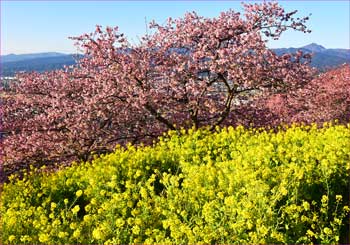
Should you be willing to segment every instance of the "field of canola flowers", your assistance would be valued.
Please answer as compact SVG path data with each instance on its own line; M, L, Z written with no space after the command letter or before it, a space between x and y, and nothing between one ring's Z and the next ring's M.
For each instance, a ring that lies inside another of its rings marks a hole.
M212 133L205 129L184 131L180 134L171 131L151 147L117 147L114 153L102 156L89 163L76 164L53 173L34 171L20 180L14 176L10 182L2 185L1 204L1 244L37 243L46 244L105 243L109 244L124 243L314 243L345 243L348 236L349 217L350 126L325 124L321 129L316 126L293 126L275 131L227 127Z

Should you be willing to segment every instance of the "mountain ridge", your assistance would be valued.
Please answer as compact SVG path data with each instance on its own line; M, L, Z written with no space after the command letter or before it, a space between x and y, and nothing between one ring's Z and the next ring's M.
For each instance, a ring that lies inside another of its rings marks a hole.
M33 59L40 58L57 57L71 55L71 54L62 53L58 52L41 52L37 53L19 54L10 53L12 54L2 55L1 56L1 63L15 62L20 61Z
M346 63L350 64L350 49L346 49L336 48L328 49L316 43L312 43L298 48L290 47L292 48L280 48L272 49L277 53L275 54L281 55L287 53L294 53L299 50L300 50L306 53L310 53L313 55L311 65L312 66L320 70L325 70L329 68L333 68Z
M57 69L61 69L65 66L76 64L76 60L83 56L82 55L61 53L57 52L40 52L42 53L22 54L14 54L2 55L0 56L1 64L1 76L14 76L15 72L26 71L32 71L43 72ZM288 48L277 48L273 49L277 55L281 55L287 53L294 53L300 49L304 52L313 54L311 65L312 66L322 71L331 68L336 67L345 63L350 64L350 49L332 48L328 49L323 46L316 43L313 43L297 48L292 47Z

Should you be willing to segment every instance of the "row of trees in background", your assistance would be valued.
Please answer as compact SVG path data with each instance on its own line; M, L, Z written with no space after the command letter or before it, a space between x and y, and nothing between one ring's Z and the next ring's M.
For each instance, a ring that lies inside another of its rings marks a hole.
M173 21L170 17L165 25L159 25L153 22L150 26L153 33L144 36L139 45L131 45L117 28L107 28L104 32L99 25L93 33L73 38L85 54L76 66L42 74L35 73L19 74L19 82L3 95L3 130L6 134L2 142L5 167L9 168L29 163L48 164L56 162L68 163L73 160L88 160L93 153L100 154L113 151L116 144L151 142L165 131L183 128L208 126L214 129L217 125L274 125L295 120L318 121L339 118L349 120L349 67L344 67L312 80L315 74L309 65L311 56L301 52L279 56L267 48L266 43L269 39L277 39L288 29L305 32L310 32L305 25L308 18L295 18L296 11L286 13L276 2L266 2L259 4L244 4L245 11L244 15L229 9L216 18L204 18L193 12Z

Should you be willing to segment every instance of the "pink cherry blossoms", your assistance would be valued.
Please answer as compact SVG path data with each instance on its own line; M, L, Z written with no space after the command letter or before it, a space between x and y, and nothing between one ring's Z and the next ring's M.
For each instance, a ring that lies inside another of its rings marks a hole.
M275 2L264 2L260 4L244 4L245 10L243 14L231 10L221 13L217 18L204 18L192 12L179 19L169 18L165 26L152 22L150 26L152 33L143 37L139 44L132 46L121 32L116 28L107 27L105 31L98 25L93 33L73 38L85 55L76 66L52 72L19 74L18 80L5 95L3 101L4 110L3 127L5 134L3 141L3 164L9 168L30 164L68 163L73 160L89 160L93 154L100 154L111 152L117 144L150 142L167 130L172 129L207 126L214 128L218 125L231 123L236 118L235 109L245 103L250 103L260 96L302 87L312 79L312 71L309 66L310 56L299 52L295 54L279 56L266 47L268 39L278 39L283 32L289 29L309 33L305 25L308 18L295 18L296 11L288 13Z

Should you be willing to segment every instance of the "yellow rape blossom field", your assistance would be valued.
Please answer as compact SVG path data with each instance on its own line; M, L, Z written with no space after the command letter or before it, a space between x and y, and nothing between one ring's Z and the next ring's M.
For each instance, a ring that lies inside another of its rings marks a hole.
M21 179L13 175L10 182L2 185L1 204L1 244L67 244L174 243L207 243L347 243L349 233L350 125L336 125L326 124L322 127L312 126L292 126L277 130L250 129L229 127L210 132L206 129L170 132L152 146L140 146L116 147L114 153L98 157L91 162L75 164L52 173L33 169L31 174L25 174Z

